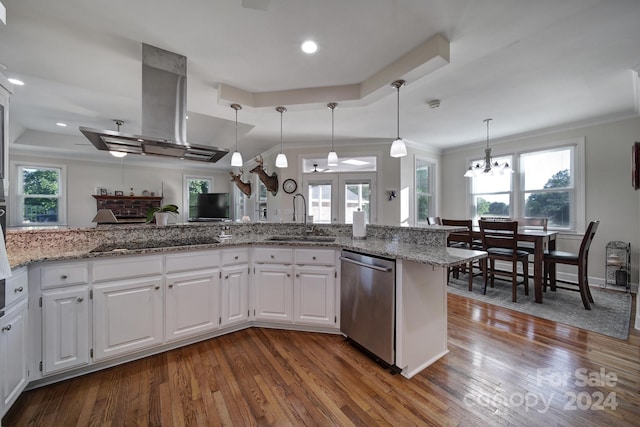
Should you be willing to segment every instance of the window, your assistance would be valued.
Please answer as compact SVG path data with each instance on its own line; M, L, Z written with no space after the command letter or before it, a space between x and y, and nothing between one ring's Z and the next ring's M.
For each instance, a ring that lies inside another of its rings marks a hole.
M369 218L370 214L369 210L370 206L370 197L371 193L369 181L359 182L350 181L345 183L345 201L344 205L345 209L345 224L353 224L353 213L359 210L364 211L365 215L365 224L370 222Z
M584 229L584 180L577 177L583 175L584 151L584 138L560 143L555 146L543 146L533 149L516 153L512 156L493 157L493 161L512 164L516 173L507 173L503 175L485 176L471 178L470 189L472 217L476 220L483 216L524 217L549 217L549 228L558 230L577 231ZM480 162L484 160L474 160L473 164Z
M66 201L64 195L64 168L60 167L33 165L16 165L17 186L16 201L16 225L58 225L66 223Z
M416 159L415 168L415 182L416 218L417 224L426 224L429 216L435 216L434 195L435 191L434 187L435 165L432 163L420 159Z
M185 206L188 206L187 215L187 219L197 217L197 208L198 194L207 193L211 192L212 186L212 177L184 176L184 183L185 186L184 193L187 199L183 201Z
M321 223L330 224L332 217L332 188L331 183L310 183L308 187L308 197L309 210L308 215L313 216L313 223Z

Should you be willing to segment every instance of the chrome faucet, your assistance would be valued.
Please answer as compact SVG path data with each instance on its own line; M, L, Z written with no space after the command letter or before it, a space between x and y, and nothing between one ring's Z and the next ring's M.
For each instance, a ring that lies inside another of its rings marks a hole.
M306 199L304 195L300 193L298 193L293 196L293 204L294 208L293 217L293 221L295 221L295 201L298 196L302 198L304 203L304 215L303 219L304 225L303 235L307 235L310 231L308 228L307 221L307 204Z

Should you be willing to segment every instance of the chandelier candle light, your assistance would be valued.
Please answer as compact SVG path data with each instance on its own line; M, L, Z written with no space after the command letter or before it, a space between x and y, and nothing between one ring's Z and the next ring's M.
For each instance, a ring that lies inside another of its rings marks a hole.
M397 89L397 137L392 143L390 150L390 156L395 158L407 156L407 151L406 146L403 140L400 136L400 131L399 133L400 125L400 88L405 85L405 80L396 80L390 85Z
M336 107L337 109L338 104L333 102L326 105L330 110L331 108L332 125L331 148L331 150L328 155L327 160L327 166L338 166L338 158L337 154L334 149L334 111Z
M492 150L489 146L489 122L493 119L488 118L483 120L486 124L487 132L487 145L485 149L485 154L484 165L482 166L478 163L474 166L470 165L464 176L465 177L493 176L498 175L502 175L505 173L514 173L513 169L509 166L508 161L500 165L497 161L493 162L491 155Z
M281 144L281 148L280 153L276 156L275 166L279 168L288 168L288 163L286 155L283 152L283 139L282 135L283 135L282 129L283 113L287 111L286 107L279 106L275 109L281 114L281 130L280 134Z
M240 105L235 103L230 105L231 108L235 110L235 136L236 148L232 156L231 161L231 167L241 167L243 164L243 160L241 155L238 151L238 139L237 135L238 127L238 110L243 109Z

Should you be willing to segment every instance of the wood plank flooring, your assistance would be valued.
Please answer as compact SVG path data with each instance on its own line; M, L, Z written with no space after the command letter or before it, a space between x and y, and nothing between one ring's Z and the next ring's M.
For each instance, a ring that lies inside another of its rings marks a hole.
M267 329L252 328L85 376L24 393L3 420L2 426L275 426L298 425L321 426L503 425L532 426L536 425L637 426L640 419L640 333L632 328L628 341L623 341L449 294L449 354L410 380L398 375L391 375L350 346L341 336Z

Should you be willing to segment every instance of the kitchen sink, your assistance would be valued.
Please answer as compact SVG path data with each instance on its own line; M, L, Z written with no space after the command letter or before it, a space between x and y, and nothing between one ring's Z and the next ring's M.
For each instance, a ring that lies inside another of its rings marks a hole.
M189 246L221 243L217 238L196 238L194 239L186 239L163 241L137 241L109 244L103 244L96 247L89 252L93 253L113 252L159 248Z
M272 236L266 239L268 241L296 242L333 242L337 239L335 237L327 236Z

